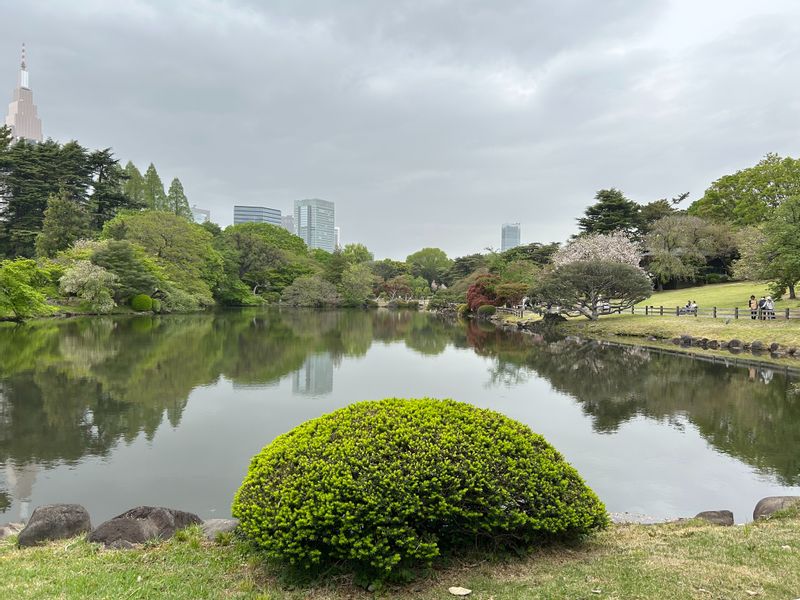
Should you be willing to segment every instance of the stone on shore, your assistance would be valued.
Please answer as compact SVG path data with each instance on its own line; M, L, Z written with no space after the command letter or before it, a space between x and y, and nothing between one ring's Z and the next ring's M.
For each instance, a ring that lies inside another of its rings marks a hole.
M697 514L694 518L706 521L712 524L724 526L732 526L734 523L734 517L732 512L728 510L721 510L717 511L704 511Z
M88 511L82 506L75 504L54 504L41 506L36 508L26 526L19 532L18 539L19 546L32 546L45 541L69 538L84 533L89 532L92 528Z
M25 527L25 523L18 523L11 522L0 525L0 540L10 536L18 534Z
M218 535L228 533L232 533L239 526L239 519L232 519L216 518L203 521L202 528L204 534L206 538L212 541L216 540Z
M140 544L152 539L166 539L171 537L179 530L193 524L202 524L202 520L195 514L168 508L141 506L128 511L103 523L89 535L89 542L101 543L118 548L126 548L127 544Z
M767 517L778 511L788 508L796 504L800 503L800 496L774 496L764 498L759 501L755 507L753 514L753 520Z

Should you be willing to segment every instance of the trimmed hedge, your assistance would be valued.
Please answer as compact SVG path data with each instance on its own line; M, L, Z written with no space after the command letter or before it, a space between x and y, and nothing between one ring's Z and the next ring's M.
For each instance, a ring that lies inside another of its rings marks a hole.
M152 311L153 307L153 299L149 295L145 294L139 294L131 297L130 304L132 309L138 312Z
M485 317L493 316L496 312L496 307L492 305L482 305L478 307L477 312L478 316Z
M279 437L253 458L247 475L233 502L232 514L241 520L240 530L269 557L304 567L343 564L362 575L385 577L405 566L429 562L442 553L483 542L494 548L519 548L581 536L608 524L603 504L555 449L525 425L492 411L449 400L392 398L380 401L361 402L305 423Z

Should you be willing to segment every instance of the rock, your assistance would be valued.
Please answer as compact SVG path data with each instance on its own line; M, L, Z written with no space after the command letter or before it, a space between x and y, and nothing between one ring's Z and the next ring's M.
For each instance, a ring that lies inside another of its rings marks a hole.
M106 546L110 549L124 550L135 549L136 545L128 541L122 539L118 539Z
M716 340L712 340L708 342L708 348L712 349L716 349L720 348L720 343Z
M76 504L56 504L41 506L36 508L26 526L20 532L18 538L18 546L32 546L44 541L68 538L91 531L92 527L89 514L84 507Z
M472 593L472 590L466 588L460 587L451 587L447 589L451 595L458 596L466 596Z
M723 341L721 342L720 343L720 348L723 349L727 349L729 346L729 342Z
M227 519L217 518L203 521L202 528L205 537L210 540L215 540L219 534L227 533L231 533L239 526L239 519Z
M11 522L0 525L0 540L10 536L18 534L26 525L23 523L15 523Z
M787 354L790 356L794 356L797 352L797 348L793 347L791 347L787 349Z
M751 350L756 351L762 351L765 349L765 345L762 341L758 340L754 340L750 345Z
M728 347L733 349L742 347L742 342L737 339L733 339L728 342Z
M202 524L202 520L195 514L168 508L142 506L130 510L101 524L92 532L88 538L90 542L102 543L110 547L114 542L123 541L132 544L139 544L151 539L165 539L173 536L176 531L193 524Z
M788 508L800 501L800 496L773 496L771 497L766 497L760 500L755 507L753 514L753 520L767 517L780 510Z
M719 511L704 511L697 514L694 518L706 521L712 524L726 526L732 526L734 522L733 512L726 510L721 510Z
M676 337L671 339L671 343L673 343L674 345L678 345L681 343L681 339L680 337Z
M693 340L692 336L684 334L680 337L682 345L687 346L691 345Z
M780 344L776 342L774 342L769 345L769 349L771 353L775 353L779 350L780 346Z

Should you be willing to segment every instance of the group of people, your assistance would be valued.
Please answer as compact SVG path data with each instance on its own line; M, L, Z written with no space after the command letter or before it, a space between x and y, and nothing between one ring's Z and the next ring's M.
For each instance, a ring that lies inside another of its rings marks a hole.
M771 319L775 319L775 307L774 300L769 296L763 296L757 300L755 296L751 295L748 303L751 313L751 319L755 320L758 319L762 320Z
M689 300L682 310L682 314L692 314L696 315L698 310L698 306L695 300Z

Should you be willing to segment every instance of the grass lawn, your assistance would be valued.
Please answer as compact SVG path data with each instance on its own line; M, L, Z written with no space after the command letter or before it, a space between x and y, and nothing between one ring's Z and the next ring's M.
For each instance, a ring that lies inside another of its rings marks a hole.
M700 308L710 308L714 306L721 308L747 308L750 295L754 295L759 298L770 294L767 283L749 282L737 282L733 283L714 284L655 293L639 305L660 306L669 307L673 309L678 306L685 306L688 300L695 300ZM800 308L800 300L788 300L788 294L781 300L776 302L776 310L787 308Z
M420 576L417 580L402 586L388 586L373 595L354 585L349 577L333 577L308 585L287 585L271 567L265 566L236 544L221 546L204 542L197 528L178 535L176 539L130 551L106 551L79 539L58 542L34 549L17 549L9 541L0 541L0 597L17 599L60 598L283 598L292 599L407 598L419 600L451 598L446 589L451 586L469 587L475 600L594 598L680 599L685 598L737 598L790 599L800 597L800 515L795 509L779 518L729 528L690 522L646 526L638 525L615 526L579 546L549 548L524 558L499 560L483 556L472 556Z

